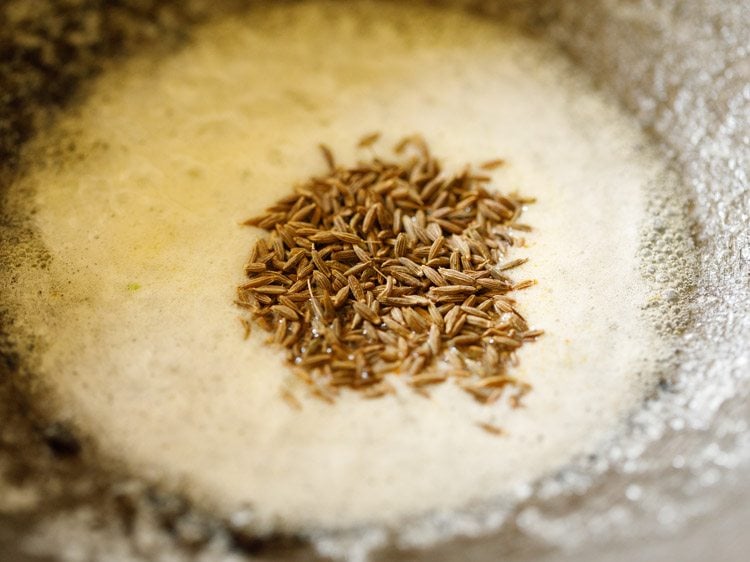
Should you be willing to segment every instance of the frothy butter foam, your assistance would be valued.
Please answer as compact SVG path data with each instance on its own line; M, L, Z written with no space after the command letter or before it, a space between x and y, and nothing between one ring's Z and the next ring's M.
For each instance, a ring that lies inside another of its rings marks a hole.
M315 2L264 8L205 26L186 48L162 60L138 57L110 70L97 81L84 104L62 116L53 135L34 149L38 152L75 143L74 154L34 167L23 184L34 189L35 225L52 258L47 269L21 269L14 299L25 329L44 340L37 371L59 415L73 421L107 457L146 477L177 484L196 500L224 513L248 504L267 528L295 531L373 523L394 525L405 518L497 496L562 466L576 454L592 449L641 401L655 382L646 362L658 340L642 311L648 295L636 259L648 188L663 172L639 130L549 46L463 12L385 4ZM496 187L539 198L523 216L535 228L524 251L531 261L512 273L516 279L536 278L539 285L516 294L523 314L547 335L522 349L516 374L534 386L522 409L480 405L450 383L433 388L429 399L405 389L374 401L346 391L333 406L296 392L303 409L294 411L280 396L281 384L290 378L281 351L264 343L261 329L245 342L233 300L255 232L238 224L289 192L293 183L325 169L316 143L328 143L343 163L357 160L356 139L376 129L385 134L376 151L386 152L403 134L420 132L449 169L502 156L510 164L494 174ZM500 438L480 429L479 421L504 428Z

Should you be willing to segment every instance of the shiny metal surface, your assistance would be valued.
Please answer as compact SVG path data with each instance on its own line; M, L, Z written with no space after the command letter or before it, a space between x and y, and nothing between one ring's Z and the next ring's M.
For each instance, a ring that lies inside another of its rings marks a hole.
M750 537L744 530L750 520L750 179L750 6L729 0L587 0L572 2L552 1L462 2L472 9L520 24L558 44L628 109L666 151L692 209L691 237L697 247L698 267L691 286L680 303L692 319L679 338L678 368L656 396L632 417L628 433L595 459L581 459L579 464L536 485L526 500L485 526L485 536L456 538L423 550L405 550L396 544L371 554L373 560L656 560L747 560ZM189 547L168 513L167 501L152 491L123 487L127 476L106 474L91 466L89 454L70 457L48 452L47 421L21 391L25 350L11 349L0 341L2 405L0 409L0 560L22 561L35 552L51 560L241 560L248 556L295 560L310 558L311 550L294 542L263 545L236 530L228 532L204 514L209 537ZM12 0L2 9L0 47L9 55L0 62L0 127L3 186L21 171L13 160L22 141L43 130L48 109L65 103L99 67L98 61L155 39L178 46L190 25L216 9L210 2L172 3L133 0L100 4L82 1L40 3L34 12ZM71 519L77 548L66 550L48 522ZM11 208L3 209L2 244L31 244L26 240L8 240L3 229L14 220ZM0 318L4 332L12 330L15 320L4 313ZM11 502L22 490L28 492L30 500Z

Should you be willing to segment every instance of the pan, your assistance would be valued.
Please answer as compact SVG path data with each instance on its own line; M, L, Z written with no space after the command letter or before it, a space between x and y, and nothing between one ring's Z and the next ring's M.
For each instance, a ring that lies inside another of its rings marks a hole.
M719 0L634 2L624 0L569 2L551 0L454 2L450 10L464 10L489 23L510 27L560 53L637 125L667 165L671 188L661 196L686 213L678 235L688 250L689 272L665 299L679 312L680 324L671 326L672 354L655 390L630 410L618 434L600 443L595 453L574 456L567 464L530 482L512 500L483 505L429 522L429 541L410 540L410 533L380 529L336 530L319 533L260 533L238 513L220 514L143 474L135 474L123 465L103 462L95 444L74 424L52 414L34 372L40 348L46 345L42 332L28 335L28 320L15 306L18 272L32 263L43 272L51 256L34 227L33 213L21 204L34 194L23 180L45 161L31 148L53 133L62 118L89 100L96 80L135 57L168 58L192 45L206 25L244 15L251 7L243 2L188 2L124 0L26 3L12 0L0 8L0 187L0 250L2 298L0 308L0 560L302 560L320 558L388 560L706 560L744 560L750 543L743 530L750 516L750 412L746 403L750 385L750 200L750 10L739 3ZM66 156L49 154L50 162Z

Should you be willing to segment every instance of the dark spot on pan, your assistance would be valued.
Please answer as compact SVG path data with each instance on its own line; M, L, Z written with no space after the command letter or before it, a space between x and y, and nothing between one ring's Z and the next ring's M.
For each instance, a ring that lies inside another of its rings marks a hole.
M78 456L81 452L82 447L80 442L71 429L61 422L49 424L43 431L44 440L55 456L62 458L66 458Z

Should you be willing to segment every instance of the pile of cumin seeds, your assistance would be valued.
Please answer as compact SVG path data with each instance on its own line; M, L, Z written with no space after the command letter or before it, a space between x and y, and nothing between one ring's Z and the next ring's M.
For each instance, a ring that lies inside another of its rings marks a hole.
M395 147L395 161L375 157L351 167L338 166L330 149L321 145L329 172L304 182L261 215L244 222L270 232L253 245L245 269L247 281L238 287L237 304L249 313L242 319L248 335L253 322L272 334L270 341L285 348L294 373L307 384L314 395L331 402L342 387L360 390L370 398L394 392L385 376L392 374L404 376L410 385L424 394L426 386L452 378L481 402L491 403L505 396L514 407L531 387L508 374L507 367L516 363L516 350L543 332L531 330L508 293L531 286L535 281L514 282L506 273L527 260L506 258L509 248L524 244L518 234L531 229L518 221L524 205L533 200L488 190L488 171L503 164L502 159L484 163L476 171L467 166L457 174L446 174L421 137L408 136ZM376 133L361 138L359 147L371 147L380 136ZM290 404L297 401L287 393Z

